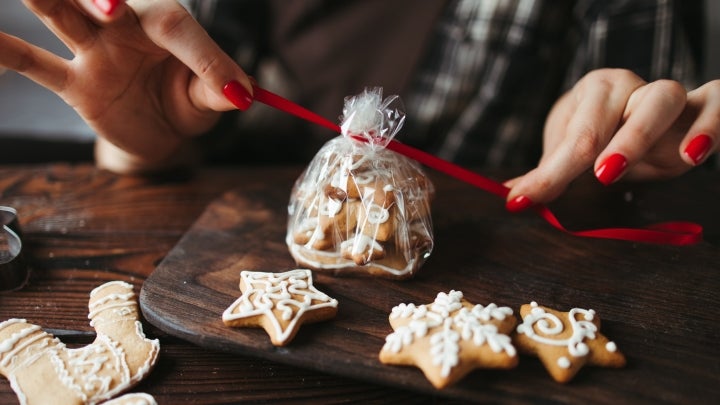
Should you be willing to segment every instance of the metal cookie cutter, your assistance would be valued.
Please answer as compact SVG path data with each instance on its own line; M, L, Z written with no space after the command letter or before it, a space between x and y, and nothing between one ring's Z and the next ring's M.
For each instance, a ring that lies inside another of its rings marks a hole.
M22 255L22 245L21 234L19 224L17 217L17 211L13 208L5 206L0 206L0 291L10 291L22 288L26 283L29 277L29 272Z

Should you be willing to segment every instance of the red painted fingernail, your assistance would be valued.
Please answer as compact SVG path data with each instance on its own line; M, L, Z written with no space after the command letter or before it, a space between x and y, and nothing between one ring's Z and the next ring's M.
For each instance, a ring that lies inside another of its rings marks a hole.
M227 83L223 88L223 93L228 100L236 106L239 110L244 111L248 109L252 103L253 99L248 91L237 81L234 80Z
M528 197L521 195L510 200L506 204L506 210L513 213L520 212L525 210L534 204Z
M107 15L111 15L118 5L120 0L93 0L93 2L100 11Z
M709 136L705 134L701 134L693 138L686 147L683 153L690 158L696 166L705 158L712 145L712 140Z
M627 166L627 161L625 157L618 153L616 153L609 156L603 161L595 172L595 175L600 182L606 186L612 183L619 178L619 176L623 173Z

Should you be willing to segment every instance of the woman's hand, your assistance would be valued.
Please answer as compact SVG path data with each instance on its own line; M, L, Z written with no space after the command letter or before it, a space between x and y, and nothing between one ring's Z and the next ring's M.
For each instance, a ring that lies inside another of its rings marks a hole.
M538 167L525 174L506 183L511 189L505 206L511 211L520 211L536 203L548 202L561 194L572 180L591 167L600 183L608 185L620 179L657 179L677 176L700 164L717 149L720 142L720 80L710 82L695 90L688 92L677 82L664 80L648 83L629 71L617 69L601 69L588 74L557 102L549 114L544 131L544 151Z
M56 93L77 111L99 136L96 153L99 165L121 172L142 171L160 167L172 161L185 140L208 130L215 124L221 111L248 107L252 101L250 81L244 72L227 56L183 7L174 0L135 1L107 0L24 0L25 5L42 20L73 53L74 59L67 60L17 38L0 32L0 66L15 70Z

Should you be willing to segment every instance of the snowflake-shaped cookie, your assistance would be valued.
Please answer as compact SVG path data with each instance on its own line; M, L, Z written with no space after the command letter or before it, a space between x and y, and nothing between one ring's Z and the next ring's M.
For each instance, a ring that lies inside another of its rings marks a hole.
M230 306L225 310L222 316L223 321L227 326L240 327L262 327L269 335L273 344L277 346L284 346L294 338L300 326L304 323L316 322L331 318L336 315L338 302L313 286L312 275L311 271L306 269L296 269L281 273L242 271L240 284L241 296Z
M379 356L382 364L413 365L421 369L430 382L437 388L441 389L454 383L476 368L511 368L517 365L518 360L515 349L508 334L514 329L516 322L512 309L491 304L487 306L473 305L464 299L462 292L453 290L448 293L439 293L433 303L427 305L401 304L393 308L389 319L394 332L388 335Z
M521 306L522 324L518 325L515 340L516 345L523 351L538 356L551 376L557 381L563 383L570 381L585 364L608 367L623 367L626 361L624 355L618 351L616 344L600 333L600 320L593 309L572 308L569 312L563 312L540 306L535 302Z

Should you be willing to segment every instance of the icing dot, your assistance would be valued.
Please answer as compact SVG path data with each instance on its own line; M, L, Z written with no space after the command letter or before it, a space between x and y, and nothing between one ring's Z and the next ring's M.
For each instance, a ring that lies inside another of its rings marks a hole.
M558 366L565 369L569 368L571 363L570 362L568 358L563 356L563 357L558 358L557 362Z
M606 350L609 352L615 352L617 351L617 347L615 343L616 342L609 341L606 345Z
M578 343L576 347L577 351L577 353L573 355L580 356L584 356L588 354L589 352L589 347L584 343Z

